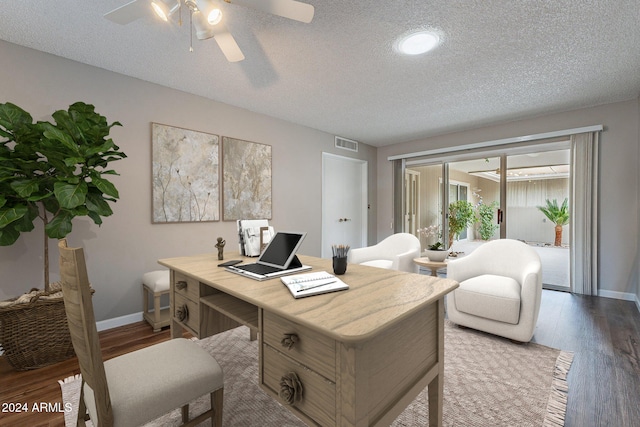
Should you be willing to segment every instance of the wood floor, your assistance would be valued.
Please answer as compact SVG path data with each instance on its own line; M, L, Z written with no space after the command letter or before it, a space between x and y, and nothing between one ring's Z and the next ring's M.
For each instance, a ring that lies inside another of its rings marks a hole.
M640 313L635 303L613 299L573 295L565 292L543 291L541 309L533 341L552 347L574 352L574 360L568 377L569 389L569 401L565 425L579 427L604 426L635 427L640 426Z
M570 390L566 426L587 427L605 426L628 427L640 425L640 315L635 303L605 298L576 296L567 293L544 290L540 315L533 341L552 347L575 352L574 360L568 379ZM34 403L61 404L61 395L58 380L79 373L76 360L71 359L52 366L32 371L18 372L12 370L4 358L0 358L0 402L3 410L10 403L26 403L29 409L27 413L0 412L0 426L64 426L62 412L40 413L31 411ZM154 334L146 323L140 322L100 333L104 358L107 359L169 338L168 330Z
M64 416L62 412L32 412L33 405L43 403L61 406L62 398L58 381L80 373L76 357L57 364L35 370L25 371L14 371L4 357L0 357L0 402L3 406L0 410L0 426L23 426L27 427L46 426L64 426ZM145 321L99 332L104 360L166 340L170 339L170 333L168 329L155 333ZM28 412L24 413L6 412L2 411L8 403L27 404Z

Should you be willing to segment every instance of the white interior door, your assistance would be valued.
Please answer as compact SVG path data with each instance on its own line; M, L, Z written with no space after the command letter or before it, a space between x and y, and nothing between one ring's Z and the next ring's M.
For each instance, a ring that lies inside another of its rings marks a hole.
M322 258L332 258L332 245L343 244L355 248L367 246L367 161L339 156L323 152L322 181Z

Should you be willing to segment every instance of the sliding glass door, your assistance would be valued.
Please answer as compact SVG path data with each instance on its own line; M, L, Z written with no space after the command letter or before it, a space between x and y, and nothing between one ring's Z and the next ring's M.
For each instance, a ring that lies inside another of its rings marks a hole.
M449 196L447 217L449 234L449 242L452 252L469 253L482 243L490 240L500 238L499 214L501 189L500 157L480 157L448 163L449 179Z
M566 290L570 285L569 271L570 265L569 228L570 184L570 148L561 150L543 151L507 156L506 203L506 237L527 242L537 251L541 258L543 267L543 282L546 287Z
M405 210L405 224L404 231L417 235L421 242L422 248L426 248L439 242L444 243L442 239L443 225L443 213L442 209L443 203L443 163L435 163L406 168L405 174L405 198L404 202Z
M484 156L470 156L444 159L428 164L417 162L407 163L405 173L405 231L415 234L420 238L423 249L439 240L455 254L466 255L488 241L501 238L515 239L528 243L540 254L543 265L543 282L546 287L566 289L570 286L569 273L569 225L562 221L568 221L570 154L569 148L544 151L537 147L530 147L524 150ZM555 143L554 148L563 146ZM562 219L563 211L567 218Z

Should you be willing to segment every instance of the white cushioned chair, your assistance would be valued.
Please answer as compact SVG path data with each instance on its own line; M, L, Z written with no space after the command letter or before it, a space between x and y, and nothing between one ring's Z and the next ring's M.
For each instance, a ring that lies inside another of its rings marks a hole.
M447 267L447 277L460 283L459 287L446 296L447 317L456 324L501 336L520 342L529 342L533 335L537 320L540 306L542 289L542 274L541 261L537 252L527 244L516 240L503 239L486 242L468 255L455 260L450 260Z
M412 260L420 256L421 247L419 239L414 235L407 233L397 233L386 238L377 244L372 246L361 248L351 249L348 254L348 262L351 263L409 272L418 273L418 267Z
M74 349L78 358L82 379L77 423L83 427L87 411L94 425L102 427L117 426L138 426L154 419L176 408L182 407L182 425L193 426L209 418L213 426L219 427L222 423L223 397L223 373L221 367L211 355L195 342L184 338L172 339L119 356L103 362L93 309L84 255L82 248L68 248L64 239L59 242L60 256L60 271L65 309ZM210 394L211 408L189 421L189 402L206 394Z

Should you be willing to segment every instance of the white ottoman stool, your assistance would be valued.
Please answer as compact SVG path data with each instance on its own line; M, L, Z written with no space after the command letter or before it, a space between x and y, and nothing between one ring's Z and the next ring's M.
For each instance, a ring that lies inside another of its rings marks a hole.
M157 270L151 272L145 273L142 280L143 284L143 307L144 305L143 315L144 319L152 326L154 332L159 332L164 326L169 326L170 322L169 309L167 308L161 310L160 305L160 299L162 295L169 294L170 273L169 270ZM149 295L153 294L153 313L149 309Z

